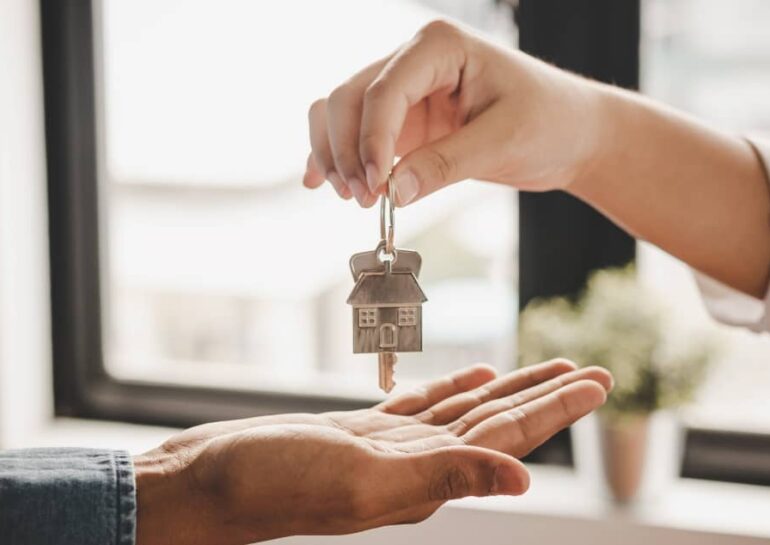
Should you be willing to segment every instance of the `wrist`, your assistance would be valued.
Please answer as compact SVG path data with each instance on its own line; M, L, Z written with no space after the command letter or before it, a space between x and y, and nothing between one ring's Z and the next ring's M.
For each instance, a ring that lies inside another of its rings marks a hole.
M595 192L597 186L601 185L617 156L617 151L622 147L623 126L623 119L622 110L628 99L624 96L627 92L608 85L594 82L590 82L587 89L589 95L588 101L591 121L588 139L590 143L586 154L584 158L575 170L575 174L564 189L572 195L584 199Z
M190 483L182 463L175 455L151 452L133 458L136 487L136 545L151 545L169 543L175 543L181 545L192 545L199 542L216 543L203 540L208 534L207 528L210 517L207 509L202 508L198 493Z

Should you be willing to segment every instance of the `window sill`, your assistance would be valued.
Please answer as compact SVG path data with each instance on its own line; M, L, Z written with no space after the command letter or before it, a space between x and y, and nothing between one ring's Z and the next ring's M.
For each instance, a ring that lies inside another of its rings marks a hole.
M373 545L398 543L447 544L467 544L478 540L483 533L484 545L510 544L513 540L531 545L557 543L571 544L590 543L597 545L617 543L620 535L625 545L656 543L748 545L766 543L770 536L770 487L680 479L673 483L668 491L654 501L641 502L624 508L611 503L593 479L569 469L533 465L531 490L522 497L469 498L451 503L426 522L413 527L391 527L343 538L349 544ZM124 449L137 453L158 445L175 429L75 419L57 418L39 433L25 441L25 446L79 446ZM341 538L306 538L283 539L284 545L304 545L323 543L339 543Z

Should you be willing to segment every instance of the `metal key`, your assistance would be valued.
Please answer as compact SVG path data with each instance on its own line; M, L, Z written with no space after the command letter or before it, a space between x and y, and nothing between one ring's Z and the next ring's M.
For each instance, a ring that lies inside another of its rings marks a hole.
M393 378L395 364L397 360L396 352L422 351L422 304L427 300L417 281L421 266L421 257L416 251L396 249L394 245L394 187L389 177L387 194L382 197L380 209L380 221L381 239L374 251L357 253L352 256L350 262L351 272L356 282L347 302L353 307L353 353L378 353L379 387L386 392L390 392L395 384Z

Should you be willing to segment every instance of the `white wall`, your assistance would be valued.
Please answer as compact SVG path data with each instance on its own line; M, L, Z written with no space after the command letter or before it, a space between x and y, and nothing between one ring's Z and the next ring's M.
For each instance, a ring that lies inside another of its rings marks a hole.
M52 414L46 201L46 177L45 166L40 43L38 2L34 0L0 0L0 448L22 445L46 423Z

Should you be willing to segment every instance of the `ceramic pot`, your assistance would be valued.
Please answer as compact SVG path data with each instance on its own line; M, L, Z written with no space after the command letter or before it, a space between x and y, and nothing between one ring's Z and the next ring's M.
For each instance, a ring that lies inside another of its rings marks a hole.
M650 418L648 414L635 416L613 417L602 416L599 420L599 428L604 473L608 487L614 499L620 503L627 503L634 499L640 488L645 469Z

